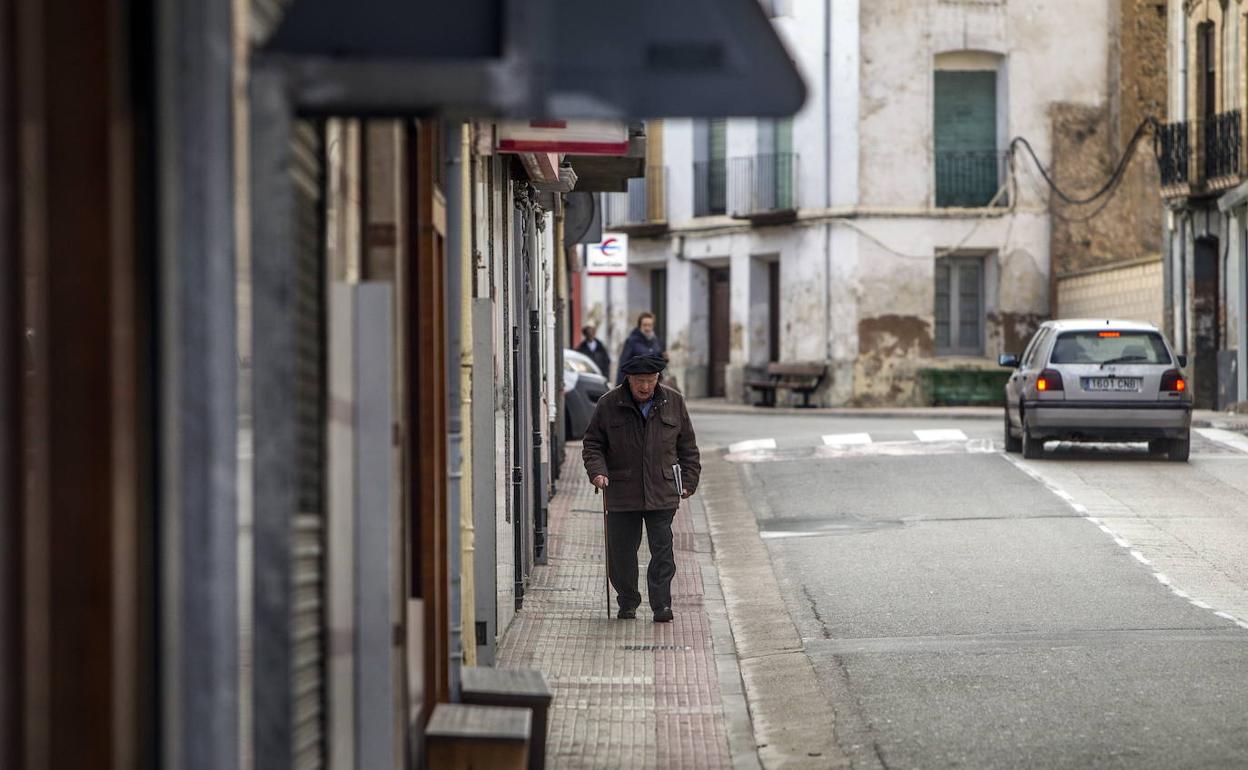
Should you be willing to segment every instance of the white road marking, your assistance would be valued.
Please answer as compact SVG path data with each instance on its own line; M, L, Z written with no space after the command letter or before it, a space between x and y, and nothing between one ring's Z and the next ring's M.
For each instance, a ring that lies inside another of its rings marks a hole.
M1241 452L1248 453L1248 438L1243 435L1229 430L1214 428L1195 428L1194 430L1202 436L1224 445L1235 449Z
M967 452L973 454L980 454L993 453L997 450L994 442L990 439L984 439L969 439L966 443Z
M768 438L763 439L757 439L738 442L730 445L728 449L729 453L734 453L758 449L776 449L776 443L774 439Z
M913 432L920 441L925 442L952 441L966 441L967 437L960 429L931 429L929 430L914 430Z
M1145 566L1159 583L1169 589L1176 597L1186 600L1192 605L1203 610L1211 610L1216 616L1232 622L1238 627L1248 630L1248 620L1241 619L1230 613L1218 610L1202 600L1193 599L1185 592L1173 584L1172 579L1158 570L1137 550L1133 548L1130 542L1120 536L1102 522L1099 518L1088 515L1088 508L1074 501L1073 496L1043 477L1024 460L1007 454L1001 454L1004 459L1048 489L1053 494L1066 502L1069 506L1112 538L1116 544L1129 552L1131 556ZM1211 429L1196 429L1202 433ZM1243 438L1236 434L1230 434L1238 438Z
M846 434L834 434L824 435L822 438L824 444L830 446L866 445L872 443L870 435L866 433L850 433Z
M782 539L824 536L838 534L834 532L822 531L760 531L759 536L763 540L772 539Z

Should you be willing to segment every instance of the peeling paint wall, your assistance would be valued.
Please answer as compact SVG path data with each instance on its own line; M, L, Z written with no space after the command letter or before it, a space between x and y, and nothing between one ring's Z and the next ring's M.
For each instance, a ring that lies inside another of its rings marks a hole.
M830 374L817 399L822 404L918 404L922 398L917 382L921 368L994 367L997 353L1018 351L1051 310L1054 243L1072 254L1084 231L1056 224L1048 193L1033 170L1018 169L1010 184L1008 206L989 209L936 209L933 133L935 69L986 60L999 71L998 134L1001 151L1013 136L1026 136L1045 165L1054 164L1054 153L1078 151L1074 160L1058 158L1057 166L1074 174L1112 154L1118 124L1153 108L1152 92L1142 87L1110 97L1110 55L1120 34L1145 48L1155 30L1147 25L1125 29L1116 15L1119 1L1143 14L1157 10L1138 0L1051 0L1045 4L988 0L836 0L825 19L823 3L794 3L776 25L805 77L811 98L794 119L794 145L799 157L799 214L795 222L762 226L724 216L693 218L693 122L676 120L664 122L663 162L668 177L668 232L629 240L639 281L656 259L667 266L670 370L691 397L705 394L708 333L708 268L731 268L727 397L735 402L752 398L744 381L766 364L768 345L767 260L780 264L780 361L825 363ZM935 354L935 262L950 251L984 260L982 355L961 358ZM758 151L757 123L734 118L728 125L729 158ZM1126 250L1126 231L1149 223L1138 218L1091 238L1095 254ZM1152 78L1156 68L1140 54L1120 68ZM1141 170L1130 195L1145 196L1149 180ZM1055 138L1069 126L1079 132Z

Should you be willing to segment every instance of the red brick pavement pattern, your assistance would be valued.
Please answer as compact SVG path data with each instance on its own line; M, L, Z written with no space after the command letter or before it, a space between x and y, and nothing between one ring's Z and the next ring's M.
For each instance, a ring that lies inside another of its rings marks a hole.
M535 568L521 609L500 644L498 663L504 667L532 667L544 672L554 692L547 747L549 767L717 768L730 766L726 725L718 683L709 619L703 607L703 589L689 507L682 504L674 521L677 572L673 585L674 623L652 624L644 597L637 621L606 619L601 499L595 495L582 470L579 444L568 444L568 457L549 511L549 565ZM640 589L645 596L646 545L643 537Z

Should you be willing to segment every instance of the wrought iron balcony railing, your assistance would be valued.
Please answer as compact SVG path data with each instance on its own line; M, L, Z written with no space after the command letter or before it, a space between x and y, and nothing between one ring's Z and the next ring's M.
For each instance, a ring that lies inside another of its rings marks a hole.
M1241 171L1242 134L1241 129L1241 111L1236 110L1218 114L1203 123L1203 155L1204 177L1206 182L1212 183L1216 180L1224 180L1238 177Z
M1006 153L995 151L940 151L935 154L936 207L984 207L991 204L1006 205L1005 194L998 196L1006 177Z
M1187 121L1164 124L1158 127L1155 146L1162 187L1186 186L1191 182L1191 163L1192 157L1191 124Z
M628 192L604 194L604 226L614 229L667 223L666 168L659 166L646 166L644 178L628 179Z
M728 171L728 212L735 217L750 217L795 212L798 206L798 156L793 153L774 153L731 159Z
M722 215L726 213L727 193L727 163L723 160L716 161L696 161L693 165L694 199L694 216Z

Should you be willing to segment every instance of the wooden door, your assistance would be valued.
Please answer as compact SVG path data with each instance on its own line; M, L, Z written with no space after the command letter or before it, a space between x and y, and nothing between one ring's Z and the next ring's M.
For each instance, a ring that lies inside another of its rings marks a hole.
M779 261L768 264L768 292L768 362L778 362L780 358L780 267Z
M709 270L709 307L708 318L709 326L708 397L723 397L725 393L725 370L730 354L730 272L727 267Z
M1220 248L1218 239L1213 237L1202 237L1195 240L1193 300L1194 357L1191 363L1194 377L1193 395L1196 408L1211 409L1216 408L1217 396L1217 355L1220 347L1219 332L1219 262Z

